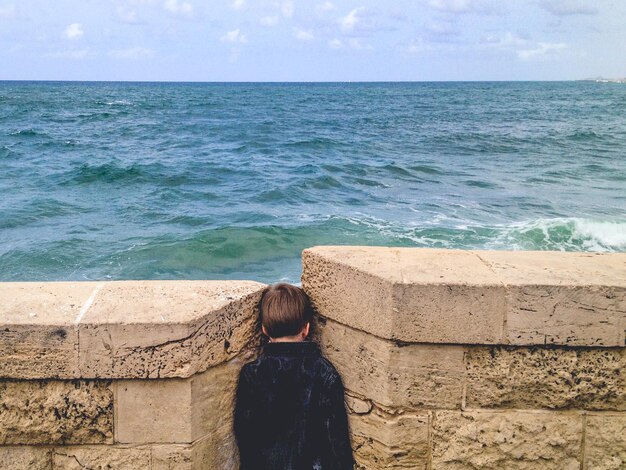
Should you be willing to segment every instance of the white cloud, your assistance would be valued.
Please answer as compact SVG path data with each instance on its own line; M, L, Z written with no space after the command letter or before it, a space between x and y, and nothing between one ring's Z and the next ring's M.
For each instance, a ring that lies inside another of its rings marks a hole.
M115 9L120 20L126 23L138 23L138 17L136 11L123 6L119 6Z
M275 26L279 21L279 17L277 16L267 16L260 18L260 20L259 21L261 25L266 26Z
M338 49L343 47L343 42L339 39L335 38L333 39L328 41L328 46L333 49Z
M84 31L81 23L72 23L65 28L64 33L63 33L66 38L71 39L77 39L83 36L84 35Z
M356 8L349 12L345 17L341 18L340 23L341 30L345 32L349 32L353 31L359 22L360 22L359 13L365 9L361 8Z
M592 2L583 0L543 0L539 3L541 7L552 14L558 16L583 15L590 15L598 13L598 10L592 4Z
M0 18L9 19L13 19L15 16L16 11L15 6L14 4L7 4L9 5L0 6Z
M492 13L496 11L498 7L497 2L493 0L428 0L427 4L432 8L443 12L453 14L476 13Z
M372 35L374 33L385 31L390 31L397 28L385 21L389 17L373 10L364 7L360 7L352 10L344 17L339 18L339 25L343 34L349 36L363 37Z
M328 1L324 2L324 3L317 5L316 9L319 11L331 11L336 9L336 7L332 2Z
M90 55L88 47L83 49L59 51L51 53L45 54L45 57L52 58L59 58L64 59L79 60L87 58Z
M528 60L541 57L567 48L567 45L564 43L547 43L539 42L535 47L531 49L527 49L519 50L517 53L518 58L524 60Z
M191 16L193 12L193 6L189 2L176 0L166 0L164 4L164 9L174 14L187 16Z
M231 5L234 10L241 10L245 7L246 3L246 0L233 0Z
M247 42L247 37L243 34L241 34L240 29L235 29L235 30L228 32L219 38L221 42L230 43L237 43L242 44Z
M294 12L294 4L292 0L284 0L281 5L281 11L283 16L287 18L291 18L293 16Z
M501 48L501 49L514 48L522 46L526 46L529 41L507 30L502 36L492 35L488 35L481 40L482 43L490 47Z
M372 50L373 48L371 45L365 44L361 42L358 38L350 38L346 40L342 40L335 38L328 41L328 46L332 49L340 49L345 47L357 50Z
M413 41L407 46L405 50L409 53L414 54L422 52L434 50L434 47L430 44L427 43L421 38Z
M373 48L372 46L367 44L363 44L359 39L355 38L350 38L348 41L348 45L352 48L358 50L372 50Z
M112 58L117 59L144 59L149 58L154 56L154 51L150 49L142 47L134 47L130 48L124 49L111 50L108 55Z
M303 30L298 28L294 28L294 36L297 40L302 41L310 41L314 39L316 38L311 30Z

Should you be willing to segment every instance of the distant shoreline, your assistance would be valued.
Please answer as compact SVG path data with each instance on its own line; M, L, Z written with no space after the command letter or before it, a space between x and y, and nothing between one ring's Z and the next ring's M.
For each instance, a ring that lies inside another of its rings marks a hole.
M581 80L582 81L589 81L599 83L626 83L626 78L608 78L598 77L596 78L589 78Z

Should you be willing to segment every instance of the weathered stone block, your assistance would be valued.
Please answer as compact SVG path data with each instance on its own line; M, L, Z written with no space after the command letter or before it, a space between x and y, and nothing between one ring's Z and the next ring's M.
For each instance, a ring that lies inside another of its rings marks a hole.
M585 470L621 470L626 468L626 414L614 414L591 415L587 416L585 436Z
M174 445L158 445L152 447L152 457L151 470L192 470L194 467L192 445L182 445L184 444Z
M362 414L349 413L349 420L353 447L358 468L373 469L399 469L403 468L420 469L426 469L428 458L428 452L429 416L428 412L390 412L375 406L368 413Z
M117 446L87 446L65 447L55 448L53 455L53 459L54 469L73 470L82 470L86 469L95 470L107 470L111 469L120 470L128 470L149 469L151 464L151 449L147 447Z
M432 429L432 468L461 470L483 468L509 470L578 470L581 464L580 460L582 440L582 415L574 413L530 412L511 411L501 412L477 411L473 412L435 411Z
M505 289L493 272L472 253L463 251L372 247L317 247L304 250L302 284L321 315L383 338L408 342L490 344L502 342L505 306Z
M254 310L264 285L250 281L145 281L132 283L112 282L104 286L79 326L80 348L80 370L83 377L129 378L154 378L187 377L234 357L254 336L255 317Z
M0 444L71 444L108 443L113 441L113 395L110 382L104 381L95 382L78 380L66 381L38 381L0 381Z
M115 409L115 441L121 443L187 443L192 441L191 424L191 400L190 385L191 379L164 379L160 380L126 380L117 382Z
M626 350L622 348L589 349L585 348L499 347L470 347L466 356L467 372L466 406L470 408L533 408L607 410L626 410Z
M115 413L116 421L116 442L125 443L191 443L208 434L225 437L231 431L232 407L239 371L248 356L242 355L227 362L186 379L126 380L117 382Z
M460 346L417 344L401 345L345 326L332 320L321 320L319 326L322 352L331 360L342 376L346 388L381 404L389 406L419 407L452 409L461 407L465 366L463 361L465 348Z
M0 283L0 296L2 303L0 337L0 377L32 379L41 378L74 378L78 376L78 336L74 323L81 313L81 309L97 287L98 283L37 283L21 282L19 283Z
M626 314L626 254L538 252L475 251L477 255L493 270L507 287L507 341L511 344L551 344L593 346L624 346L624 334Z
M52 448L29 446L7 446L5 447L0 447L0 469L13 470L52 470Z
M551 286L525 285L523 286L508 286L507 343L520 345L535 344L548 344L578 346L624 346L623 312L618 311L618 304L623 304L625 290L621 288L590 286Z
M220 429L199 439L191 444L181 445L155 445L152 449L152 470L195 470L218 469L238 469L239 460L235 442L231 433L227 426L222 426Z

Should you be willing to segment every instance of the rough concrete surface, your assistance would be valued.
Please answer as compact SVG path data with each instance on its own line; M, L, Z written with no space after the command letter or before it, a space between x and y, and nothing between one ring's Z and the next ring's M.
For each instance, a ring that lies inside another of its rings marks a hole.
M302 282L319 312L324 316L381 337L410 342L471 344L564 345L589 346L624 346L626 323L626 254L603 254L468 251L377 247L343 247L324 246L304 250Z
M399 412L375 406L367 413L349 413L349 417L354 453L358 468L373 469L426 469L428 459L429 412Z
M129 470L150 469L151 461L151 449L147 447L113 446L67 446L69 447L56 448L53 453L53 460L54 470L60 469L67 470Z
M79 326L80 346L80 373L84 377L127 378L153 378L188 377L235 356L254 335L254 309L264 285L250 281L227 282L223 281L169 282L145 281L132 283L127 286L124 282L111 283L100 292Z
M52 470L52 449L47 447L27 446L0 446L0 469L7 470Z
M622 348L577 348L505 347L493 346L489 347L469 347L466 356L467 375L466 404L467 408L502 408L612 410L626 411L626 350Z
M479 411L473 412L435 411L432 429L432 469L459 470L463 469L542 470L580 470L580 464L582 437L582 415L575 413L526 412L516 411L499 412Z
M0 444L70 444L113 443L113 392L109 381L56 381L38 380L36 381L0 381Z
M585 453L585 470L623 470L626 466L626 414L600 414L586 416Z
M465 374L464 347L423 344L398 345L393 342L345 326L329 319L319 323L322 351L336 366L350 390L384 405L393 406L460 409L463 393L463 383Z

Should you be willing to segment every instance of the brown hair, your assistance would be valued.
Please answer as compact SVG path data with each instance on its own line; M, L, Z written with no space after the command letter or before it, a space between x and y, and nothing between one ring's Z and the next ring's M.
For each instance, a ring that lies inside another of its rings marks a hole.
M292 336L298 334L312 318L312 311L309 299L307 295L301 288L285 283L279 283L267 287L263 292L259 305L260 309L261 324L265 327L268 335L272 338L277 338L287 336Z

